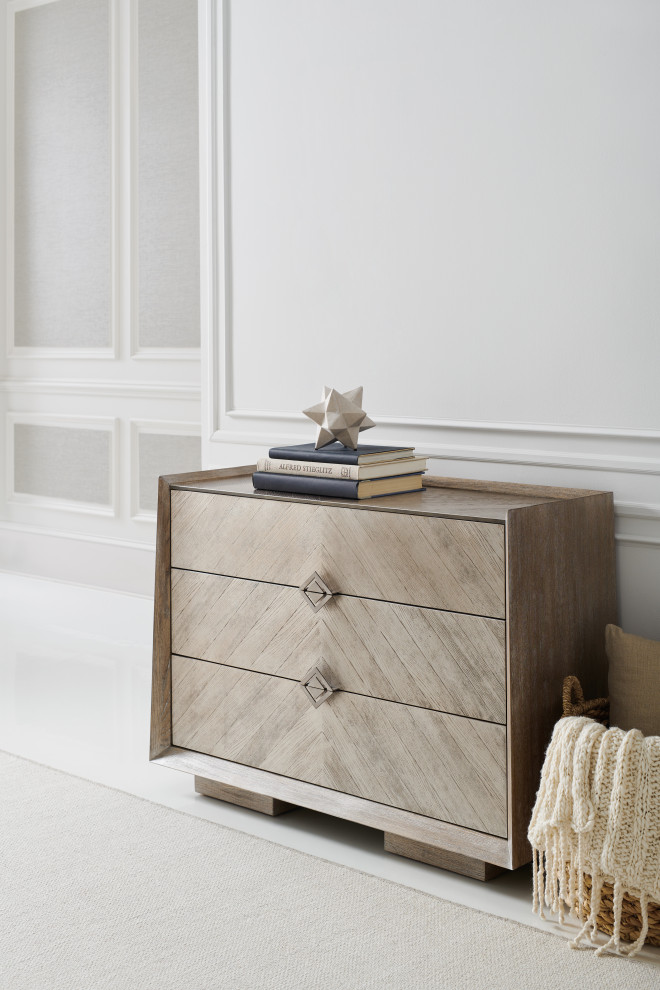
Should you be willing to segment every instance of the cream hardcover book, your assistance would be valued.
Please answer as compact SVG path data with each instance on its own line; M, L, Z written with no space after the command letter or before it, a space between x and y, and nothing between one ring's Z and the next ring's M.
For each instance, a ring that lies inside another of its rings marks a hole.
M285 460L273 458L262 458L257 462L256 471L334 479L362 481L424 472L427 467L427 458L418 456L394 460L377 462L366 465L336 463L325 463L317 461L307 461Z

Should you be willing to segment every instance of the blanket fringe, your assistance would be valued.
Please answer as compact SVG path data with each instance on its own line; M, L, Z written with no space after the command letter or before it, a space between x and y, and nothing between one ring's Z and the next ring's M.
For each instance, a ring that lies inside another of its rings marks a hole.
M610 951L616 954L623 954L620 949L621 912L623 897L623 885L619 882L615 882L614 887L614 930L612 935L608 942L601 946L596 951L596 955L600 956Z
M587 939L593 945L609 911L612 916L611 938L596 948L596 954L637 955L649 937L649 926L655 943L656 920L660 855L656 822L660 805L660 737L644 737L636 730L609 729L584 717L567 717L556 725L547 754L528 835L533 851L533 911L545 920L544 907L563 925L567 916L574 916L581 925L570 946L580 949ZM631 932L631 902L635 898L639 900L640 928Z
M639 898L641 907L642 917L642 927L639 935L637 939L632 945L627 952L627 956L634 956L638 954L645 942L648 932L649 924L648 909L649 897L647 893L642 893Z

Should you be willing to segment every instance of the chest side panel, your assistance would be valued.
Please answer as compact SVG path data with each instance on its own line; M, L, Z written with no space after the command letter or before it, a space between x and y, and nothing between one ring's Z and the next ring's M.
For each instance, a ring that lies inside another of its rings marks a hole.
M508 734L510 835L514 867L532 858L526 831L537 791L544 756L556 721L561 715L562 679L570 674L579 676L587 698L601 696L607 693L607 666L604 631L607 623L617 621L613 506L610 493L600 493L509 512L507 525L509 615L507 625L509 730Z

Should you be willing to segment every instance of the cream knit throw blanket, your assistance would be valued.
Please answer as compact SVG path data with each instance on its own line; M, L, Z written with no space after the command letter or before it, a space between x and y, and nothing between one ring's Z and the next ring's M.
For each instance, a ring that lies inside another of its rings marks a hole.
M643 946L648 928L647 906L649 901L660 902L660 736L644 736L637 730L608 729L586 717L568 717L557 722L546 756L528 835L534 854L534 911L544 918L543 903L563 920L565 908L585 922L571 946L578 947L588 934L593 942L604 882L613 884L615 934L596 951L625 954L620 944L621 905L624 891L640 898L644 927L626 954L635 955ZM584 872L593 878L589 917L583 918Z

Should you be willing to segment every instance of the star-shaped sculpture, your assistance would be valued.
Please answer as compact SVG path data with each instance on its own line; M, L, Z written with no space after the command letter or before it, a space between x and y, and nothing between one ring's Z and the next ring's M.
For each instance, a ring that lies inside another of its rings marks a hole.
M363 396L363 386L341 393L325 385L322 402L302 411L319 426L315 447L319 449L336 440L350 448L357 449L359 432L370 428L376 425L366 414L361 407Z

